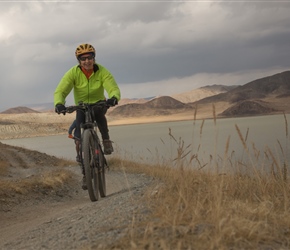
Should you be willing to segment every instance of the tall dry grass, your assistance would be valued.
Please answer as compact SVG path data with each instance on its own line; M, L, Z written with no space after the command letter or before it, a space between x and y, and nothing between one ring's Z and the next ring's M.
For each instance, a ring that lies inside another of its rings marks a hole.
M40 175L35 175L31 177L27 178L19 179L14 180L2 179L0 183L0 199L3 201L10 197L14 197L18 194L23 196L24 195L29 195L34 193L38 193L47 194L50 192L58 190L62 188L64 184L69 182L73 180L74 175L71 171L59 168L52 171L47 172Z
M134 232L123 238L112 247L118 249L290 249L290 204L289 199L290 187L288 183L271 175L256 176L238 175L220 175L215 173L184 168L175 168L163 166L148 166L121 161L113 163L130 172L145 173L157 179L160 184L149 189L145 199L151 212L147 219L139 224L135 223L130 230Z
M11 202L15 204L19 202L23 199L29 199L37 195L54 193L62 190L67 185L75 180L75 174L65 167L75 163L68 160L63 159L59 159L54 162L55 166L52 165L48 168L44 168L40 171L35 170L35 173L28 176L22 175L17 176L17 174L11 178L7 177L9 170L10 165L8 161L4 160L0 162L0 209L1 210L2 206L7 204ZM19 161L18 164L19 172L23 168L27 169L32 168L27 162L22 165L22 161Z
M9 165L6 161L0 159L0 176L3 176L7 174Z
M118 166L124 171L144 173L151 176L158 180L159 184L149 189L145 199L151 212L144 221L133 223L127 235L109 247L113 249L290 249L290 187L288 177L288 171L289 163L286 157L281 162L269 148L264 153L272 163L270 169L257 165L260 152L255 151L255 146L249 147L247 143L248 131L244 137L236 124L236 129L248 160L246 168L250 172L240 171L238 167L235 172L228 173L225 169L230 169L234 166L239 166L246 163L229 161L228 154L229 139L227 140L224 157L220 158L213 155L211 165L216 164L216 168L205 168L199 160L198 153L191 154L190 161L185 160L189 153L191 147L176 139L169 131L169 134L178 147L177 152L178 157L174 159L174 167L167 165L148 166L117 159L112 159L113 165ZM285 144L289 142L287 120L285 115L286 137ZM191 167L193 162L199 166L195 168ZM287 156L287 152L282 152L283 156Z

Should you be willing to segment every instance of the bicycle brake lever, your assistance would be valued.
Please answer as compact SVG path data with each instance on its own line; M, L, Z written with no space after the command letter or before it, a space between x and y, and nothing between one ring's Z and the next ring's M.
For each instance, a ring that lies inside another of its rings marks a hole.
M73 106L70 106L66 107L66 112L68 113L72 113L74 111L74 107Z

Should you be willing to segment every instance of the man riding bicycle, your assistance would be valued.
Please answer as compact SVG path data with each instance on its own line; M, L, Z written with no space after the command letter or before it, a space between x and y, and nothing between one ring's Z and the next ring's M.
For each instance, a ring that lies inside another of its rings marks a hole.
M113 76L106 68L101 65L96 63L95 60L96 52L93 46L89 44L81 44L76 48L75 55L79 64L74 66L66 72L60 81L54 93L54 99L55 111L59 114L65 111L65 100L73 88L75 105L77 105L81 102L93 104L99 101L106 100L104 92L106 91L108 96L107 103L111 106L117 105L121 95L120 90ZM113 151L112 143L109 136L109 133L106 116L107 108L94 108L94 115L100 132L102 137L104 149L104 154L111 154ZM83 112L77 110L76 117L76 127L74 133L74 138L81 138L81 132L80 125L85 122L85 116ZM79 144L81 142L77 139L75 143Z

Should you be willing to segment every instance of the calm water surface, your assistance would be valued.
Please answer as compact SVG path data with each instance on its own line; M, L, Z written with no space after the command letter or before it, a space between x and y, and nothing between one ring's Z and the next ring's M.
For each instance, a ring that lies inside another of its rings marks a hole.
M193 164L208 165L211 160L227 159L229 161L237 161L250 160L254 163L258 157L260 161L269 158L271 163L271 157L276 156L280 162L287 162L289 167L289 134L288 136L290 115L286 115L286 121L284 115L273 115L267 116L240 118L217 119L216 122L212 119L201 121L186 121L131 125L113 126L109 127L111 139L114 141L115 155L131 160L148 163L162 163L166 162L177 163L173 160L178 156L178 152L182 152L181 156L187 155L184 160ZM67 135L52 136L4 140L0 141L7 144L19 146L35 150L55 156L75 160L75 152L73 140L67 138ZM246 145L250 153L247 153Z

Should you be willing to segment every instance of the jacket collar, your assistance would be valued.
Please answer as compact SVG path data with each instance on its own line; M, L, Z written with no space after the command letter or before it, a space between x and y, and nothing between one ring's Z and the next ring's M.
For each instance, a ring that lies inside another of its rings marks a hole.
M93 66L93 69L94 73L98 71L99 70L99 66L95 63ZM79 67L81 69L80 65L78 65L78 69Z

